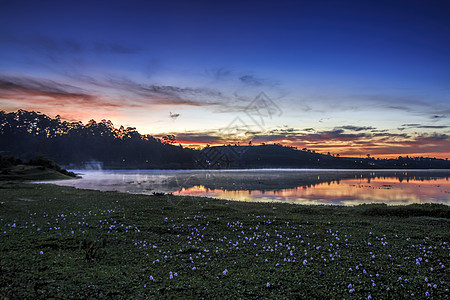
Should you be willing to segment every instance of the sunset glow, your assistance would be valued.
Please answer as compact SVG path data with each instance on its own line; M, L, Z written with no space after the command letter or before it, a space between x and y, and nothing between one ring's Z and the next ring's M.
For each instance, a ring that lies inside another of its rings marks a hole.
M279 143L289 146L342 156L388 158L401 156L450 158L449 118L450 106L450 37L449 4L445 1L400 1L396 3L348 1L283 1L275 2L253 1L181 1L157 2L135 1L126 2L110 1L5 1L0 4L0 109L9 112L21 109L37 111L71 121L111 120L115 126L135 127L142 134L150 134L159 137L169 134L176 135L176 144L195 148L226 144L255 145Z

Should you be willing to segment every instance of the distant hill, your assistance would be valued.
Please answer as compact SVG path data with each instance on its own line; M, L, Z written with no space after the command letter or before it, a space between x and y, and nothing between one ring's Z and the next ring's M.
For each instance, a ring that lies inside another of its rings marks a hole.
M249 146L226 146L210 147L203 149L198 157L198 163L204 168L334 168L359 169L450 169L450 162L446 160L440 159L417 157L413 158L407 157L401 157L394 159L356 158L338 157L316 153L306 150L298 150L292 147L288 147L277 144L271 145Z
M351 158L320 154L309 150L300 150L278 144L253 146L223 146L207 147L200 151L173 145L177 137L169 136L162 140L155 138L150 135L142 135L132 127L114 127L111 121L103 120L99 122L92 120L87 123L62 121L59 117L52 118L39 112L20 110L16 112L7 113L0 110L0 151L4 156L13 155L21 159L26 160L41 154L49 157L59 164L72 168L78 168L100 166L104 168L173 169L185 169L262 168L329 168L374 169L386 168L409 169L413 168L422 169L450 169L450 162L446 160L420 157L400 157L396 159Z

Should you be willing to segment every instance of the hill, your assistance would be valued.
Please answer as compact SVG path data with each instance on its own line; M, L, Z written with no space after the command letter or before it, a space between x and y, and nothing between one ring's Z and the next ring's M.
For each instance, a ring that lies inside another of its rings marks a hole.
M277 144L271 145L249 146L227 146L207 147L199 152L197 163L204 168L333 168L358 169L450 169L450 161L441 159L418 157L401 157L394 159L359 158L339 157L317 153L307 150L299 150L292 147L288 147Z
M33 180L44 180L65 179L69 179L77 176L73 173L62 168L51 160L44 157L39 157L32 159L26 163L21 160L14 157L4 157L0 155L0 181Z

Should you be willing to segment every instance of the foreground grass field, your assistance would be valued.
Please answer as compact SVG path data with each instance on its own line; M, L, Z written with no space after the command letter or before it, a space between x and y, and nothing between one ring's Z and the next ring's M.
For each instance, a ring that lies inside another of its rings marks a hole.
M258 204L189 197L131 195L112 192L89 191L57 186L14 183L2 183L0 189L0 299L57 298L244 298L269 297L273 298L368 299L400 299L409 297L442 299L449 298L450 230L450 207L442 205L417 205L401 207L391 207L383 205L364 205L355 207L305 206L282 204Z

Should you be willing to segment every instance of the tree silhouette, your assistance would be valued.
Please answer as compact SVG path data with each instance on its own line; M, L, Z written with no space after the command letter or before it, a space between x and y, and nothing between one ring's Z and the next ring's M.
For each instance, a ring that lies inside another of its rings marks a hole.
M10 114L0 110L0 153L3 158L13 155L21 159L28 160L38 154L44 155L63 165L83 166L86 162L95 160L102 162L106 168L200 168L205 164L201 160L201 152L187 148L174 145L176 138L173 134L162 137L162 141L150 135L142 135L133 127L122 127L116 128L110 120L103 120L97 122L91 119L86 125L80 121L76 122L62 121L60 117L51 118L44 114L32 111L19 110ZM221 148L233 149L233 153L237 153L232 160L226 161L225 166L233 168L293 167L306 168L450 168L449 160L420 157L398 157L398 159L368 159L359 159L320 154L305 148L298 150L293 147L287 147L277 143L271 145L263 143L259 146L252 146L249 142L249 146L205 146L223 155Z

